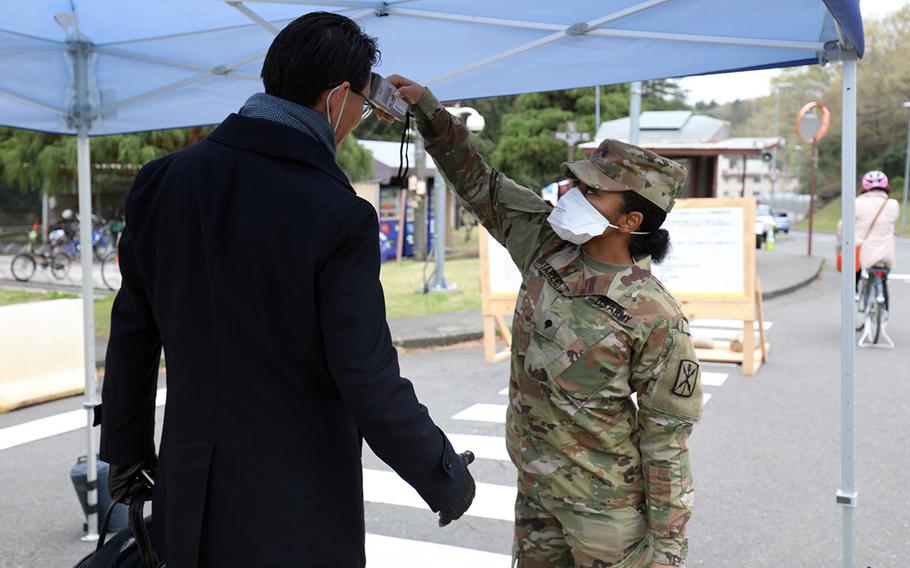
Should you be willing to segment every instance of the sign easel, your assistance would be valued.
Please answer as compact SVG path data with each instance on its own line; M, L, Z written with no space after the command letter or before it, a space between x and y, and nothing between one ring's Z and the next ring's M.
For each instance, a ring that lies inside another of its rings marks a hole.
M769 346L765 338L761 285L755 269L755 200L751 198L699 198L678 200L663 227L670 232L673 249L663 263L654 267L654 272L679 303L689 320L712 319L742 322L742 337L740 341L714 342L709 346L701 346L696 340L696 354L701 361L736 363L742 364L744 375L753 376L762 364L768 361Z
M510 358L511 340L511 333L505 318L514 314L516 298L522 281L521 275L505 248L492 237L482 226L478 226L481 270L481 293L482 301L484 357L487 362L496 362ZM506 342L506 350L497 351L497 330Z

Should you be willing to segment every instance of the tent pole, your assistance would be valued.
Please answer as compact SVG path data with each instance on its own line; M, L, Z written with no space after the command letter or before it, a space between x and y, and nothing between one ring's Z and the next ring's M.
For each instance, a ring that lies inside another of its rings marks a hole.
M95 358L95 335L93 293L93 255L92 238L93 226L92 219L90 169L90 140L84 129L80 129L77 140L78 186L80 225L80 247L82 275L83 313L83 332L85 376L85 395L84 406L86 413L87 459L87 483L88 489L87 502L89 511L88 520L88 531L83 540L97 540L98 497L97 482L96 443L92 425L94 409L97 404Z
M85 390L83 406L86 413L87 471L87 532L82 541L93 541L98 539L97 449L93 428L94 409L97 404L95 359L95 336L93 290L93 255L92 236L93 230L91 192L91 168L89 130L89 60L91 45L83 41L77 41L70 45L73 61L73 76L76 95L76 105L73 117L77 133L77 161L81 267L82 271L83 327Z
M843 63L842 120L842 228L843 263L842 280L842 381L841 420L842 424L841 463L841 487L837 494L837 503L843 507L843 568L854 568L855 556L855 539L854 512L857 496L855 485L855 415L854 396L855 355L854 320L855 257L853 253L855 245L854 223L855 219L856 137L856 64L856 53L845 50Z

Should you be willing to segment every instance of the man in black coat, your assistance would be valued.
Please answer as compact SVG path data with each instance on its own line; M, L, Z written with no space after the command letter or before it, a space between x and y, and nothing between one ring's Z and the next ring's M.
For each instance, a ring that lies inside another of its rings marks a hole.
M116 494L130 494L141 469L155 469L154 428L156 381L162 346L167 356L167 397L162 440L155 473L153 543L168 567L359 567L364 565L364 521L361 456L362 439L439 513L441 526L461 516L474 498L474 483L467 468L469 453L459 456L417 399L410 382L400 377L397 356L390 339L379 276L378 222L374 207L356 195L334 159L335 147L365 116L371 69L378 59L377 45L352 20L333 14L313 13L294 21L275 38L262 70L266 93L252 96L239 114L231 114L205 141L145 165L126 200L127 227L119 244L123 284L114 304L103 391L101 458L111 463L111 484Z

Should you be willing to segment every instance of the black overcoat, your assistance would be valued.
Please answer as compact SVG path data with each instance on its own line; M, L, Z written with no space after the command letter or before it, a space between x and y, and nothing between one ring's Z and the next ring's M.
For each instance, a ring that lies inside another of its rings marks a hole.
M401 377L385 316L384 299L379 280L379 230L375 208L356 195L329 151L305 134L270 121L231 114L205 141L150 163L141 170L126 200L127 227L120 244L121 289L114 303L103 390L101 458L113 464L132 464L154 453L156 379L162 345L166 355L167 397L153 504L153 540L169 568L216 567L358 567L364 565L364 527L361 449L364 436L375 453L417 490L433 511L449 506L461 489L463 475L449 442L417 400L411 382Z

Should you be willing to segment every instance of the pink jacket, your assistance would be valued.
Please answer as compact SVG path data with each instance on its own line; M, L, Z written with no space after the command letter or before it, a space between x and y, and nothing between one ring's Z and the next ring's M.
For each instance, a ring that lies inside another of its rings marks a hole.
M855 205L856 212L855 233L856 243L861 245L860 266L867 269L880 263L894 270L896 264L895 251L896 243L895 239L896 227L899 216L899 203L894 199L889 199L886 193L878 190L873 190L862 194L856 198ZM866 239L862 240L869 228L876 214L887 199L887 202Z

